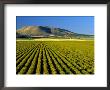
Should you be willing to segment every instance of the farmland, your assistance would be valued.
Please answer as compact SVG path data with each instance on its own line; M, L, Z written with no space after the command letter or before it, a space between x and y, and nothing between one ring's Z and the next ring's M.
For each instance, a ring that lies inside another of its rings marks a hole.
M16 74L94 74L94 42L93 40L89 41L54 41L40 41L34 40L36 41L16 41Z

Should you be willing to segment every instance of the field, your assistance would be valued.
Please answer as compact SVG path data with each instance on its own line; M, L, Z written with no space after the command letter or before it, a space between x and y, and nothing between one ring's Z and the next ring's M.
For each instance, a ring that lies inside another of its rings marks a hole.
M26 41L22 41L18 40L17 42L16 40L16 74L94 74L94 42L93 40L89 41L84 40L82 41L74 41L76 40L71 41L67 40L68 41L42 41L38 40Z

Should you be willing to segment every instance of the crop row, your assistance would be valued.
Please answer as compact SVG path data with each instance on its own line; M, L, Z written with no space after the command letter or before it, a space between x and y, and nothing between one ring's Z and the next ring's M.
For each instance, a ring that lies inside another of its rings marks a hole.
M53 41L55 42L49 41L17 41L16 58L16 73L19 74L94 74L94 42L89 41L81 42L59 41Z

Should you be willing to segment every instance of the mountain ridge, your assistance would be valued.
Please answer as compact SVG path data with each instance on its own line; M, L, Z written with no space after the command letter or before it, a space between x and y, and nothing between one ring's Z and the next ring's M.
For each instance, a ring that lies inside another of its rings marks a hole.
M94 35L80 34L70 31L66 29L52 27L46 26L25 26L17 30L16 31L16 36L17 38L22 37L36 37L34 36L38 37L36 36L50 37L56 37L59 38L57 37L66 38L83 38L81 37L86 38L93 38L94 36Z

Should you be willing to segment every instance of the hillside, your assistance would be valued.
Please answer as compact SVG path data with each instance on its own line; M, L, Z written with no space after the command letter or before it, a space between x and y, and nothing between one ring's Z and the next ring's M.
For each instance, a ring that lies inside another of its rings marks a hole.
M46 26L26 26L21 28L17 30L16 31L16 37L18 38L22 37L21 38L36 37L47 37L62 38L91 38L95 37L92 35L88 35L75 33L65 29L58 28L54 28Z

